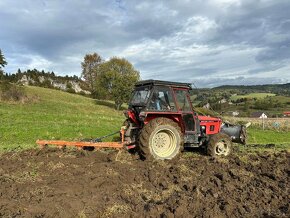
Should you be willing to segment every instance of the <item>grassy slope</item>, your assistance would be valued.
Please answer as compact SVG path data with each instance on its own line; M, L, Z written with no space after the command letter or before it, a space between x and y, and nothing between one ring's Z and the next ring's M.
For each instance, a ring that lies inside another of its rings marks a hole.
M71 140L75 139L84 138L96 137L107 134L113 131L117 131L120 127L124 118L121 113L107 106L98 105L94 100L81 96L67 93L55 90L36 87L25 87L29 96L34 95L39 96L39 101L29 104L14 104L0 103L0 150L8 150L18 148L24 148L35 147L35 139L67 139Z
M36 147L35 143L36 139L58 139L77 140L83 138L97 137L119 130L124 119L122 112L118 112L110 107L101 105L92 99L55 90L36 87L24 87L30 96L36 95L40 97L38 102L27 104L14 104L0 103L0 151ZM249 143L254 144L266 144L271 143L290 144L290 132L261 131L263 130L249 128Z
M275 96L275 94L271 93L251 93L247 95L235 95L231 97L231 100L236 100L242 98L255 98L260 99L264 98L268 96Z

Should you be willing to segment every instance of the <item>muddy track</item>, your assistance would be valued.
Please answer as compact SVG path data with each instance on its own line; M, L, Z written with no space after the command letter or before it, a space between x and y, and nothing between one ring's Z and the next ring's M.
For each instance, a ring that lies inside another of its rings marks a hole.
M290 217L289 200L290 154L285 151L273 153L236 154L226 159L217 160L197 153L181 155L180 160L160 162L146 162L124 152L118 153L114 151L97 151L93 152L69 150L64 152L57 149L49 149L45 150L29 150L21 152L1 154L0 161L0 217L286 217Z

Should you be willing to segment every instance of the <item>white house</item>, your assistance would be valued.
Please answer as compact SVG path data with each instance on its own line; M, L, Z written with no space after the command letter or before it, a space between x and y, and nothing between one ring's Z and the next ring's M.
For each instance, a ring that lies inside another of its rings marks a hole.
M263 112L255 112L253 113L252 113L251 117L258 118L262 118L260 119L264 118L263 119L267 118L267 115Z

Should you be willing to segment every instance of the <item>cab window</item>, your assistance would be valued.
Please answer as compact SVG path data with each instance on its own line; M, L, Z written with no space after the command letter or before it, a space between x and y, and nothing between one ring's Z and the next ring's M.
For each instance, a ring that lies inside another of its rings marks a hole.
M191 111L191 109L190 105L188 101L187 94L188 92L185 90L175 90L175 94L178 106L180 110L185 111Z
M136 106L141 106L146 104L148 100L150 95L150 91L149 87L141 87L143 88L139 88L135 90L134 89L133 96L131 99L130 104Z
M175 110L176 108L175 104L174 103L172 93L170 88L166 87L157 87L159 86L155 87L152 93L151 98L149 102L149 108L147 109L151 110L164 111Z

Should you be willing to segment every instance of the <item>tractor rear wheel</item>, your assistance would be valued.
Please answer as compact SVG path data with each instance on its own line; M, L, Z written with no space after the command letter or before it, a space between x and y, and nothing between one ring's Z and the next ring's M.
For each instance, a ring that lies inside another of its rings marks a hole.
M227 156L231 153L232 149L232 142L231 138L227 135L223 133L219 133L212 136L211 137L207 145L207 154L213 157L223 156Z
M148 160L153 159L157 159L162 160L167 159L171 159L177 156L180 152L183 147L183 137L179 125L175 122L170 119L161 117L162 118L157 118L152 120L142 128L139 138L139 147L142 157Z

